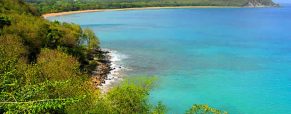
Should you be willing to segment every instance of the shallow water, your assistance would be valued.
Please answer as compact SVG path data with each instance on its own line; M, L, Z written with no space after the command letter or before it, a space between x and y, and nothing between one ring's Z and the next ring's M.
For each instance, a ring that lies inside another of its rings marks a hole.
M87 13L69 15L49 18L51 20L56 20L81 24L84 27L88 27L94 30L100 38L103 47L115 50L128 56L123 61L131 70L126 73L131 76L141 75L156 75L159 79L158 86L151 93L151 102L155 102L162 101L169 109L169 113L182 113L193 104L206 104L227 111L232 114L286 114L291 113L291 33L291 6L287 6L280 8L260 8L256 9L246 8L199 9L173 9L151 10L119 11Z

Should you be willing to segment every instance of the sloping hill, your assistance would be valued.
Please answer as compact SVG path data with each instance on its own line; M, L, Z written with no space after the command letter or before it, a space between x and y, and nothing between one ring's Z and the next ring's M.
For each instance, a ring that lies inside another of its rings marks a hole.
M24 2L23 1L15 0L0 0L0 13L2 14L7 13L11 14L12 13L21 14L26 13L24 14L40 15L38 11L33 7L32 7Z
M123 8L144 7L152 7L173 6L227 6L252 7L273 6L278 6L271 0L24 0L31 3L37 7L41 12L46 13L52 12L69 11L80 10L95 9L116 8Z

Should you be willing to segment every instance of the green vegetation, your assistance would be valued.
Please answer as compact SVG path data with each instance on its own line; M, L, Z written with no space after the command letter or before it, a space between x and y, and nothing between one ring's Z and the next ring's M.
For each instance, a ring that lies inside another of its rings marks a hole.
M125 8L146 7L154 7L173 6L244 6L248 4L250 2L255 4L260 3L264 5L269 5L271 6L275 4L270 0L25 0L28 2L32 4L38 8L42 13L60 12L67 11L83 10L92 9L104 9L121 8Z
M96 107L95 112L102 114L106 112L105 114L152 114L158 110L163 110L158 114L163 114L167 110L163 109L164 106L160 104L161 105L154 106L148 103L148 96L151 88L152 88L154 82L153 78L148 78L145 79L143 78L138 79L128 79L122 82L123 83L119 86L114 88L106 94L103 98L99 100L98 104L98 107L104 107L101 109L97 108Z
M92 85L89 74L91 67L98 65L92 59L92 51L100 48L98 39L92 30L86 29L83 30L79 25L68 23L50 22L40 17L38 12L32 7L18 0L1 0L0 3L0 90L0 113L14 114L21 113L84 113L111 114L134 114L138 113L145 114L161 114L166 113L166 108L161 102L155 106L150 104L148 100L149 93L154 84L154 79L128 79L118 86L114 88L106 94L100 94L99 90ZM93 56L99 60L103 59L102 53L94 53ZM208 112L209 107L206 107L205 112ZM205 107L199 107L200 109Z
M225 112L212 108L207 105L194 105L185 113L188 114L227 114L227 112Z

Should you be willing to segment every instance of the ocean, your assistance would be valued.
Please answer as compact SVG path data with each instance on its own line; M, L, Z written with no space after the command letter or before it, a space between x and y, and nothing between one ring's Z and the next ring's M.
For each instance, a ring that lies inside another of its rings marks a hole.
M88 27L94 30L101 42L101 47L117 51L125 58L122 61L123 66L129 69L125 74L130 77L133 76L156 76L158 79L157 86L151 91L150 98L150 102L155 103L161 101L167 106L169 114L182 114L194 104L205 104L228 112L232 114L291 114L291 5L284 5L280 8L231 8L175 9L113 11L75 14L55 17L50 17L49 20L57 20L63 22L71 22L79 24L84 28Z

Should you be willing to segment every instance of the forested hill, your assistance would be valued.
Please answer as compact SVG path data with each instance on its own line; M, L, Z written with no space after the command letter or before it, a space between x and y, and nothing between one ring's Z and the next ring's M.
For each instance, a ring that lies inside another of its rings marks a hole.
M35 6L43 13L57 12L68 11L82 10L93 9L98 9L123 8L144 7L151 7L172 6L232 6L245 7L243 6L252 7L273 6L278 6L271 0L24 0L26 1L33 4Z

